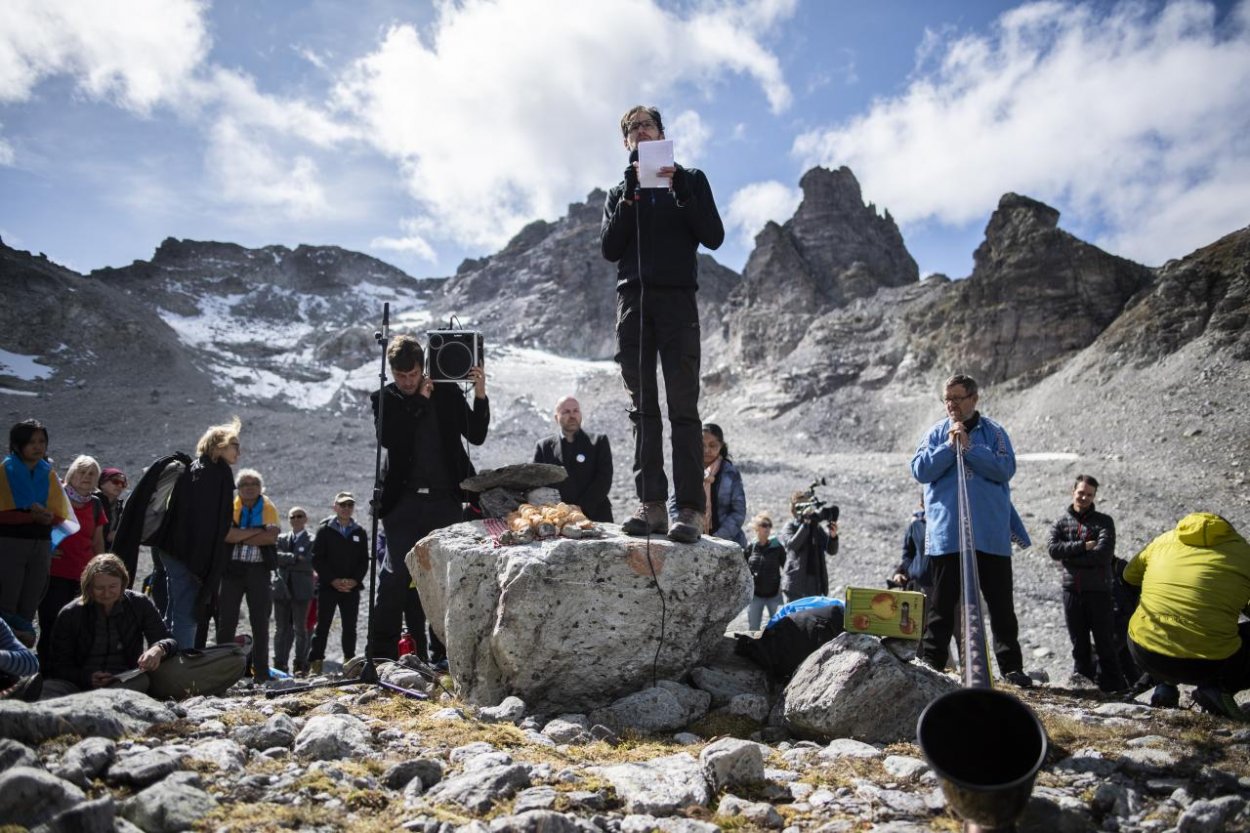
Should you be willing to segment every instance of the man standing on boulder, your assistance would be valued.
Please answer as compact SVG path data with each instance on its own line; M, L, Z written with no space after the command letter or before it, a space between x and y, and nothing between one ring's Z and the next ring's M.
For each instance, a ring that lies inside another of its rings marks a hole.
M473 367L466 376L474 385L474 400L471 409L456 383L436 383L424 373L424 358L420 341L407 334L395 336L387 347L387 359L394 381L385 387L381 421L378 417L378 393L372 395L375 423L381 445L387 450L378 512L387 538L386 558L381 564L373 619L369 624L370 657L396 659L405 603L414 600L419 613L415 638L418 657L438 663L445 658L442 643L432 634L427 648L424 613L404 559L417 541L433 531L462 521L465 496L458 485L474 471L460 437L480 446L486 439L490 418L483 367Z
M608 436L588 434L581 429L582 417L579 403L573 396L565 396L556 403L554 415L560 434L540 441L535 449L534 462L564 466L568 478L557 485L562 502L579 506L589 520L600 522L613 522L611 505L608 495L612 483L613 465Z
M656 108L638 105L629 109L620 122L625 147L632 154L622 182L612 188L606 199L601 227L601 249L605 258L617 264L617 361L630 398L635 447L633 471L640 507L621 527L629 535L667 534L672 540L692 544L702 535L705 498L703 486L702 435L698 406L701 351L697 298L697 248L717 249L724 240L724 231L707 178L701 171L676 165L661 167L657 174L669 182L669 188L640 188L636 161L639 143L664 139L662 117ZM669 485L663 468L662 429L656 374L657 356L664 375L671 435L674 495L678 513L670 530L666 505Z
M976 407L979 400L977 381L968 375L957 374L945 381L943 399L948 416L933 426L923 437L910 465L914 478L925 486L926 537L925 550L930 554L933 590L919 657L938 671L945 668L961 595L957 449L963 449L971 526L981 590L988 608L999 671L1008 682L1027 688L1033 683L1024 672L1013 597L1010 481L1016 470L1014 451L1004 427L980 414Z

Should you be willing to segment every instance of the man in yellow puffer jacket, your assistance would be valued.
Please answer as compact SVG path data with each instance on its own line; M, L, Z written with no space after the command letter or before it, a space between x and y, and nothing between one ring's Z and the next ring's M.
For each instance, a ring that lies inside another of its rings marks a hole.
M1196 685L1194 699L1204 710L1239 719L1246 717L1232 696L1237 692L1250 687L1250 622L1238 624L1238 616L1250 603L1250 544L1221 516L1203 512L1186 515L1175 528L1156 538L1131 561L1124 571L1124 581L1141 587L1141 600L1129 623L1130 650L1135 660L1158 681Z

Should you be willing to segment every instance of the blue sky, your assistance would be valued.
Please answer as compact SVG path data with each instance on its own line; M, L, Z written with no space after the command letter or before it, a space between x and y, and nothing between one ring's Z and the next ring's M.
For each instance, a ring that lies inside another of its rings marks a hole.
M0 6L0 237L82 271L146 259L165 236L263 245L333 244L373 254L419 276L452 274L462 259L494 252L528 221L559 218L571 204L617 180L625 156L616 122L625 106L642 101L660 106L679 161L707 171L730 234L716 258L740 270L764 221L788 219L797 205L799 177L814 164L851 167L867 200L895 216L922 272L966 276L989 216L1003 192L1027 193L1060 209L1062 227L1117 254L1156 266L1250 223L1250 2L1109 3L786 0L655 2L651 0L464 0L460 2L208 2L201 0L8 0Z

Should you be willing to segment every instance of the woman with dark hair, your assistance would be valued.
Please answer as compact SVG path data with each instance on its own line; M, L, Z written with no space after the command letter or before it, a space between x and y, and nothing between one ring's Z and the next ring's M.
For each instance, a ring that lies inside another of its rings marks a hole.
M703 443L704 487L707 510L704 514L704 534L733 541L745 549L747 541L743 528L746 518L746 498L741 476L732 462L722 429L716 424L708 423L703 426ZM670 517L675 520L677 509L674 498L670 498Z
M149 683L147 673L156 669L164 658L173 654L177 646L151 600L144 595L127 589L129 575L122 561L113 554L101 554L88 561L81 578L81 596L63 607L56 619L41 700L117 684L131 690L146 692ZM143 672L120 681L115 676L136 669Z
M47 589L39 606L39 634L37 650L42 664L46 670L53 626L62 607L79 595L82 572L94 556L105 552L104 531L107 521L104 508L99 500L92 495L100 474L100 466L92 456L80 455L70 465L62 482L80 529L59 540L52 552Z
M35 647L34 618L47 587L51 554L51 538L53 526L73 517L73 511L51 464L45 459L49 440L47 428L39 420L29 419L12 426L9 435L9 452L0 469L0 614L23 643Z

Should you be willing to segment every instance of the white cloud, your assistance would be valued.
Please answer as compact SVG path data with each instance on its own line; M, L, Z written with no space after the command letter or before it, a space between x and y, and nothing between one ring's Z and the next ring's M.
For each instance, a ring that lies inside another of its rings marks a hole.
M16 153L11 143L2 136L0 136L0 166L13 166L16 161ZM0 123L0 127L4 126Z
M1162 7L1128 2L1106 9L1084 4L1040 1L1004 13L989 34L928 33L919 51L916 72L904 93L875 102L868 112L832 129L808 132L797 139L793 151L805 164L850 165L874 199L904 224L932 220L955 225L986 217L1004 192L1015 190L1053 203L1078 222L1102 231L1100 243L1148 264L1181 255L1245 224L1250 196L1250 16L1250 8L1244 0L1219 22L1214 6L1194 0L1179 0Z
M590 5L572 0L468 0L440 5L435 24L422 32L409 25L393 25L376 49L345 71L336 92L336 104L359 124L373 146L399 164L424 225L421 239L454 241L471 246L498 246L535 217L554 218L563 212L571 195L584 196L586 182L610 183L623 167L624 151L617 126L622 110L636 103L660 104L692 86L711 94L717 81L730 73L747 75L758 84L775 112L789 105L790 95L777 60L762 43L762 36L779 18L793 12L793 2L704 4L685 17L648 0L603 0ZM696 160L710 134L694 111L669 116L667 134L678 142L678 161Z
M310 157L297 154L288 159L286 155L275 151L262 136L252 133L227 118L217 123L212 131L206 166L219 195L228 201L256 209L277 211L289 218L303 219L321 216L329 211L326 197L318 179L317 167Z
M399 237L375 237L370 244L371 248L389 251L405 252L412 253L428 262L437 262L437 256L435 251L422 234L422 229L425 225L417 218L405 218L399 222L405 236Z
M0 6L0 103L28 100L38 82L51 75L74 75L79 91L94 99L112 101L125 108L144 113L158 105L176 99L190 75L205 56L211 43L201 15L203 4L197 0L93 0L79 3L68 0L8 0Z
M737 230L744 244L750 246L768 221L783 223L792 217L802 199L801 190L774 180L750 184L740 189L731 197L725 218L728 228Z

